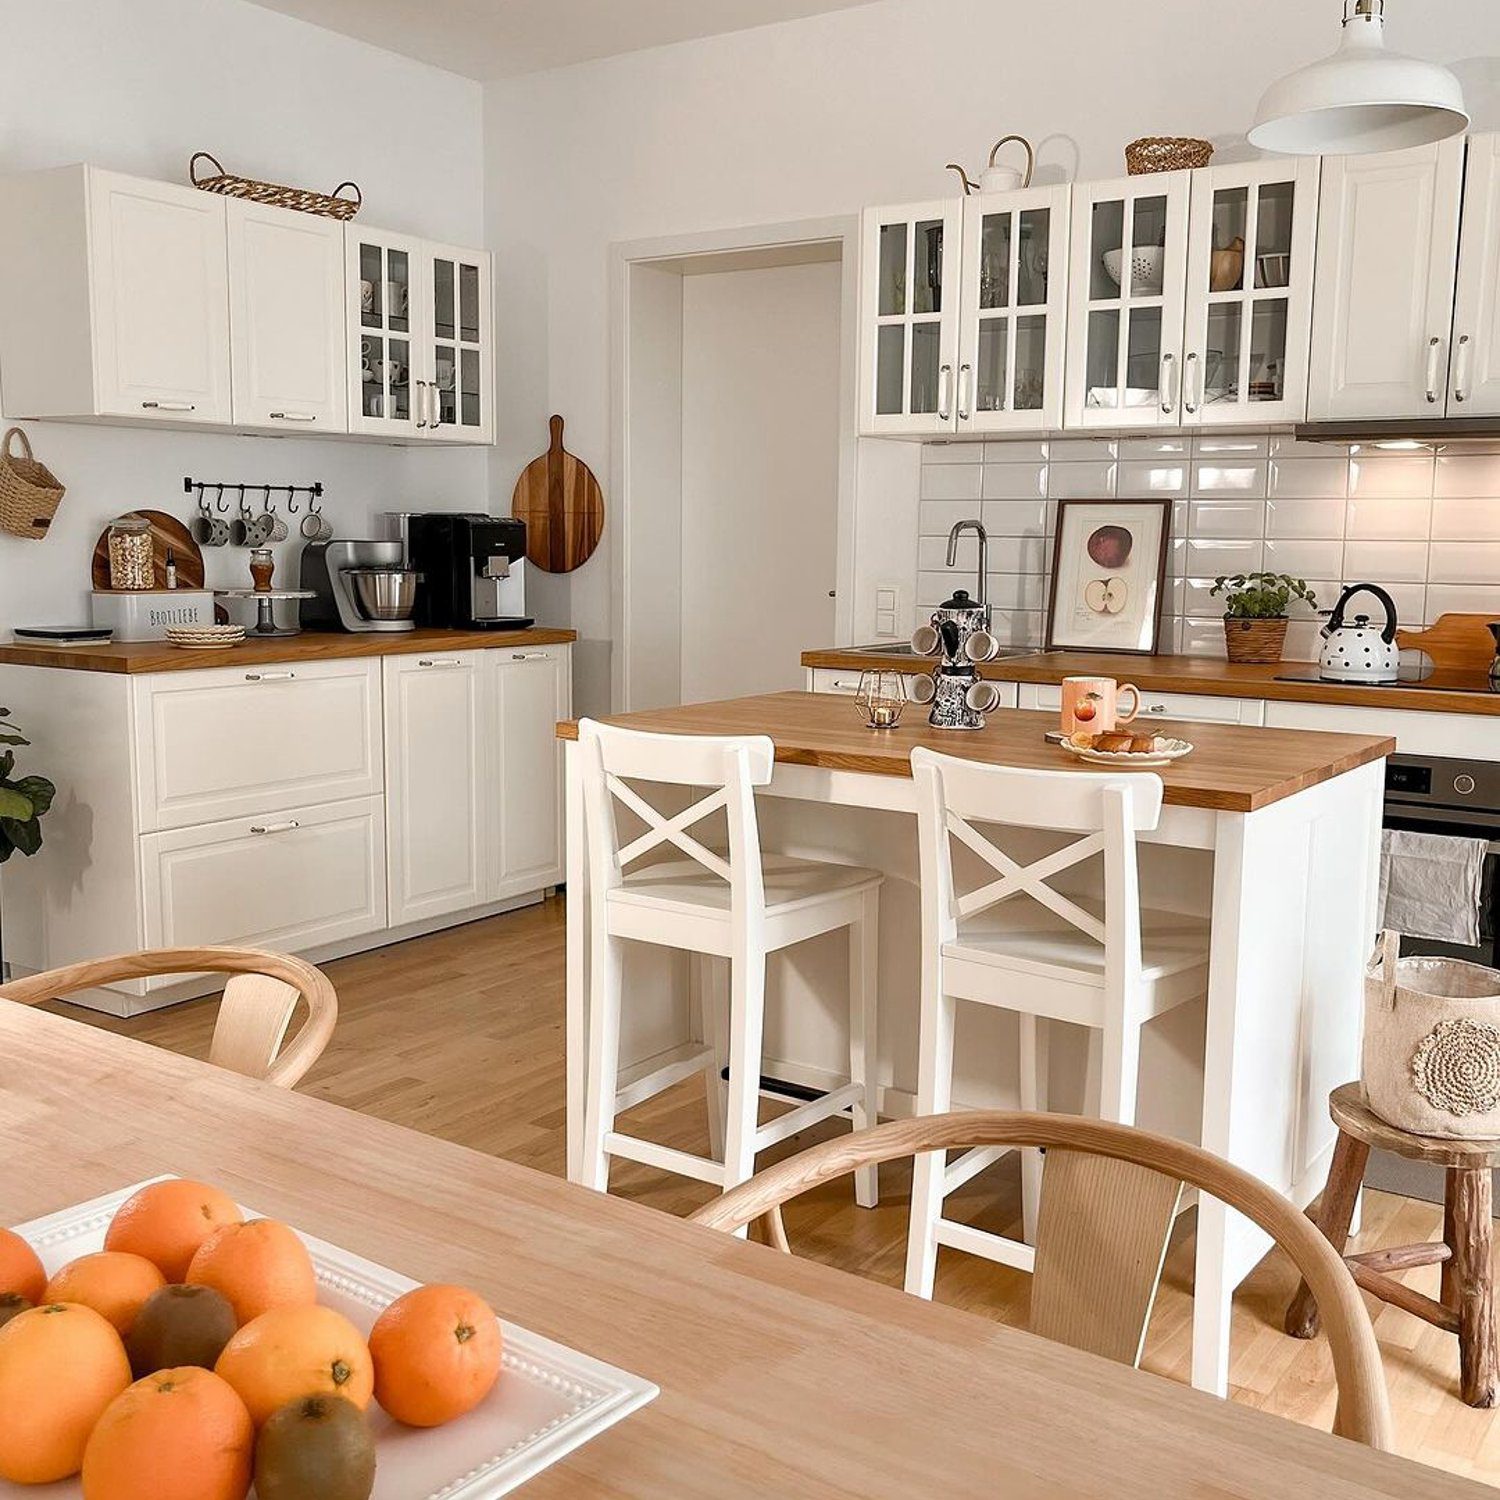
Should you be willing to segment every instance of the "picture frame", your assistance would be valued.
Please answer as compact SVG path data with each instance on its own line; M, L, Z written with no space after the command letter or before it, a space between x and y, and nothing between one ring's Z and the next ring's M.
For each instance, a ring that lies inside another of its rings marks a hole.
M1135 500L1059 500L1050 579L1045 645L1047 650L1076 650L1147 656L1157 651L1165 599L1172 502L1169 498Z

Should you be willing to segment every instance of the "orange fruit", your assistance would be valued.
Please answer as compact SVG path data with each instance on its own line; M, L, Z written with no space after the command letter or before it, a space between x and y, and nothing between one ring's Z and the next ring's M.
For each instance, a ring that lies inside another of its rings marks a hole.
M118 1209L106 1234L104 1249L138 1254L153 1262L169 1282L182 1282L194 1253L219 1226L242 1222L243 1215L232 1199L214 1187L186 1179L173 1179L145 1186Z
M35 1304L41 1300L47 1279L42 1263L28 1241L10 1229L0 1227L0 1293L17 1293Z
M130 1386L107 1406L87 1442L82 1463L83 1500L244 1500L251 1483L254 1430L248 1413L234 1390L212 1372L196 1367L182 1367L156 1372Z
M192 1259L185 1278L188 1283L210 1286L229 1299L241 1327L272 1309L290 1306L312 1306L316 1300L316 1278L310 1255L296 1231L278 1221L266 1219L222 1226L203 1244Z
M42 1297L45 1302L72 1302L88 1306L109 1320L122 1336L128 1334L144 1302L167 1282L154 1263L139 1255L117 1251L103 1251L77 1258L52 1276Z
M340 1395L362 1411L371 1400L374 1378L369 1348L356 1328L338 1312L322 1306L275 1308L242 1327L228 1343L214 1368L240 1394L258 1428L280 1406L307 1395Z
M421 1427L439 1426L474 1409L488 1394L500 1374L503 1336L493 1311L478 1294L458 1286L437 1284L416 1288L388 1306L372 1328L369 1344L375 1371L375 1397L391 1416L406 1424Z
M78 1304L60 1303L34 1308L16 1315L0 1331L0 1478L27 1484L49 1483L79 1472L89 1435L104 1410L130 1383L129 1364L119 1334L103 1315Z

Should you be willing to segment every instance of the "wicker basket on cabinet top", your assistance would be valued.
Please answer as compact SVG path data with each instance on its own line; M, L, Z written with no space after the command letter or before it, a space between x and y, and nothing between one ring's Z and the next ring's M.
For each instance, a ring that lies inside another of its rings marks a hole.
M190 160L189 173L192 185L204 191L243 198L283 208L351 221L362 207L362 195L357 184L347 181L340 183L331 194L286 186L226 173L217 159L207 152L196 152ZM200 159L212 163L216 175L198 178L197 165ZM339 196L346 187L352 189L355 195L352 199Z

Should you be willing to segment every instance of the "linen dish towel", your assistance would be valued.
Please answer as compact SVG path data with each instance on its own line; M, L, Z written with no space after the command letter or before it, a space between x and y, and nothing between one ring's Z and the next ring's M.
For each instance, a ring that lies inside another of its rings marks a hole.
M1479 944L1483 872L1489 844L1485 839L1386 828L1382 836L1380 875L1380 925L1410 936L1469 946Z

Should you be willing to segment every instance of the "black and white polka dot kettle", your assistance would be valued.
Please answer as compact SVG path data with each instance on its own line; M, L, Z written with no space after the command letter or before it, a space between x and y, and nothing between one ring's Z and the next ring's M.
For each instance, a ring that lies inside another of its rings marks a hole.
M1377 585L1364 583L1347 587L1340 596L1321 632L1324 639L1319 658L1319 675L1325 681L1375 684L1392 683L1398 681L1399 649L1396 641L1397 611L1391 596ZM1346 618L1346 610L1353 597L1367 592L1379 600L1385 611L1384 626L1372 625L1369 615L1359 614Z

